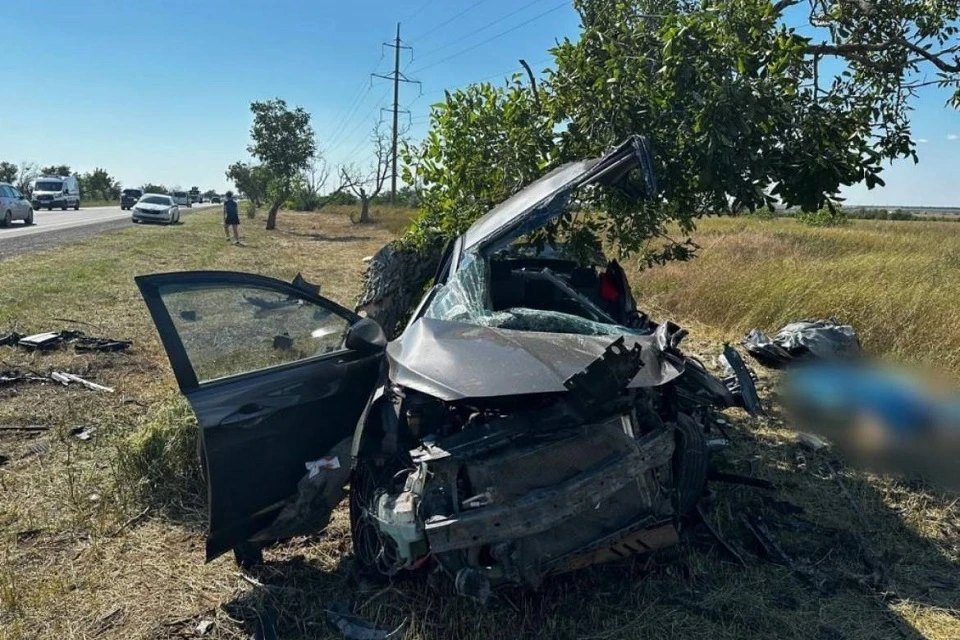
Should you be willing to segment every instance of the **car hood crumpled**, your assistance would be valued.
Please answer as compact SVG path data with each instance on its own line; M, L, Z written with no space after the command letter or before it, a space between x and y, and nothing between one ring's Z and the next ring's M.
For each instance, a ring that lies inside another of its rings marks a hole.
M620 335L586 335L520 331L422 317L410 326L399 339L390 343L387 350L391 380L395 383L449 401L471 398L484 398L567 391L564 382L603 354ZM626 347L640 344L643 367L628 387L651 387L663 384L679 376L683 370L682 363L665 355L658 346L655 336L623 334Z

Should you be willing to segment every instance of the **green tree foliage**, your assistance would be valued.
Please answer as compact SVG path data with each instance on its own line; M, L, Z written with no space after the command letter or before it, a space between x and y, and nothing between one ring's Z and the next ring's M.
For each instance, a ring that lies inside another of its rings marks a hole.
M164 185L148 183L143 186L143 193L168 194L168 189Z
M271 175L267 168L261 165L254 165L237 161L226 170L226 176L235 186L236 190L246 195L254 207L258 207L266 201L271 180Z
M14 183L17 177L20 168L14 163L6 161L0 161L0 182Z
M801 223L809 226L820 227L833 227L846 225L850 222L845 211L839 206L824 207L816 211L800 211L795 214L795 219Z
M36 164L28 162L22 162L19 166L15 184L20 191L24 193L32 193L32 188L33 182L39 175L38 169Z
M249 153L259 160L270 176L267 194L270 204L266 226L268 230L275 229L277 212L290 195L297 179L315 156L316 152L315 136L310 121L310 116L301 106L290 110L283 99L274 100L253 102L250 107L254 118L250 133L252 142L248 147Z
M606 236L624 253L640 253L649 263L690 256L690 245L666 239L667 224L676 223L682 234L690 233L697 217L715 213L735 214L783 205L814 212L831 205L842 187L863 182L869 188L884 185L880 175L884 163L895 158L916 156L909 119L910 100L926 84L935 83L957 90L953 103L960 106L957 24L959 0L834 1L823 0L573 0L581 22L579 37L562 41L552 49L553 63L539 86L517 74L502 88L480 83L452 93L432 109L430 130L422 144L404 149L405 182L421 185L422 212L406 239L416 244L461 232L486 209L559 162L598 155L632 133L648 134L652 143L662 197L643 203L628 202L600 192L585 194L586 210L603 210L603 216L580 216L576 224L588 232L578 237ZM571 231L568 216L552 232Z
M209 200L213 197L219 195L216 191L211 189L206 191L202 194L204 198L204 199Z
M96 168L93 172L89 172L78 176L78 181L82 195L88 198L110 200L119 198L121 189L119 181L113 178L103 168Z
M71 169L68 165L51 165L41 169L40 171L42 175L55 176L72 176Z

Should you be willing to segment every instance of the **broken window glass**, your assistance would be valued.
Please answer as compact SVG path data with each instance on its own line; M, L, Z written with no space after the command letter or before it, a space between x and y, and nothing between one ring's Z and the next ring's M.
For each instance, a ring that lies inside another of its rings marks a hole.
M513 330L588 335L615 335L641 332L619 325L593 321L572 314L551 310L516 307L493 312L490 300L490 286L488 265L485 261L474 256L466 256L464 265L448 281L438 289L424 314L428 318Z

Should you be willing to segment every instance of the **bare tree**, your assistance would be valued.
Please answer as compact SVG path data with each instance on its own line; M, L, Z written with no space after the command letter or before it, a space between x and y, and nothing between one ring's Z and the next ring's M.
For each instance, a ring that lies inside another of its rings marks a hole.
M346 188L353 192L361 201L361 214L358 223L370 223L369 206L370 201L378 196L382 190L390 171L391 149L391 143L389 137L382 127L382 122L378 122L371 135L371 140L373 144L373 159L369 168L365 172L354 164L341 166L339 171L341 188Z
M25 161L20 163L15 186L23 193L32 193L32 182L40 175L37 164Z
M315 197L319 197L329 178L330 168L320 151L318 150L314 159L309 162L303 173L303 178L304 184L308 191Z

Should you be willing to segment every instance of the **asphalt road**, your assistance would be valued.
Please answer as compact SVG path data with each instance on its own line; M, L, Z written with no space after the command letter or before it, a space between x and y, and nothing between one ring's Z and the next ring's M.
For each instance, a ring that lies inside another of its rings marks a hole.
M34 225L27 227L21 222L13 222L8 228L0 228L0 260L16 255L54 247L63 243L89 237L112 230L130 226L131 211L120 210L120 206L82 208L78 211L44 210L34 212ZM202 205L192 208L181 207L181 215L185 216L202 207L219 205Z

